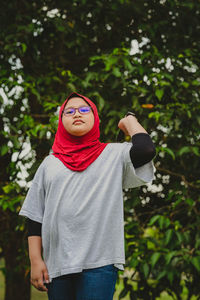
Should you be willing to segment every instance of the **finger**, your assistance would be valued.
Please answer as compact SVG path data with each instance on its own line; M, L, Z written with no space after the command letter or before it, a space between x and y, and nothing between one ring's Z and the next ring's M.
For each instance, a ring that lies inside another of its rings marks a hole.
M38 290L42 292L45 292L43 291L48 292L48 290L44 287L45 288L41 287L38 287Z
M42 282L39 282L37 288L39 289L37 290L44 291L48 291L48 290Z
M49 277L48 272L46 269L43 273L45 283L49 283Z
M47 289L48 292L47 284L49 284L49 276L47 270L44 270L43 277L44 275L44 284Z
M39 289L44 291L48 291L48 290L45 286L43 282L43 275L38 281L38 287Z
M31 277L30 281L32 285L33 285L37 284L37 280L36 279L32 279Z
M121 121L118 123L118 126L122 131L124 127L124 125Z
M37 280L31 280L31 284L37 289L38 289L38 284Z

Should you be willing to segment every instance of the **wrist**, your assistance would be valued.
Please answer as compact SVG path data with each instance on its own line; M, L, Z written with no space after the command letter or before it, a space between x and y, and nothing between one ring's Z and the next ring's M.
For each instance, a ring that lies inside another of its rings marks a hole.
M35 256L33 257L29 257L31 265L34 265L39 263L43 261L42 257L40 256Z
M136 116L136 114L134 112L130 111L128 111L125 116L125 117L132 116Z
M147 131L141 126L136 117L132 115L128 115L126 118L126 128L128 132L131 137L135 134L140 133L147 133Z
M138 121L136 117L137 116L131 115L129 115L125 117L129 120L134 120Z
M128 111L125 116L125 117L132 116L136 117L136 114L130 111Z
M29 256L29 258L31 263L35 263L41 261L42 259L42 240L40 236L29 236L28 239Z
M127 119L128 120L134 121L132 120L138 121L135 113L128 111L126 115L125 116Z

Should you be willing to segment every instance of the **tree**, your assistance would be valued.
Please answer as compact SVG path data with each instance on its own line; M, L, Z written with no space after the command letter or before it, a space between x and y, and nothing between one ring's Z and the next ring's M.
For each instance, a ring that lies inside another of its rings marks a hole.
M199 91L200 79L198 66L200 45L198 41L200 4L192 1L100 1L47 1L41 0L36 2L16 1L2 4L0 23L1 29L1 87L6 95L7 103L1 99L1 109L3 116L1 123L1 187L0 210L1 216L0 237L2 252L6 262L6 300L21 298L21 291L13 278L19 277L22 286L26 281L26 300L30 297L29 289L28 272L16 268L14 277L10 276L12 256L6 247L10 244L16 253L17 266L28 266L26 255L25 261L21 251L27 252L25 241L26 232L24 223L17 214L28 187L19 185L20 169L25 165L28 172L27 183L31 180L38 166L51 147L57 124L56 109L71 91L75 91L88 96L97 103L101 119L101 139L108 142L113 141L116 134L118 121L131 107L137 114L139 120L151 135L157 147L155 190L153 193L148 186L125 192L125 224L127 266L134 268L133 280L135 292L127 277L124 278L124 289L121 296L129 292L131 299L155 299L163 291L167 291L176 299L180 299L185 285L188 290L188 300L194 295L200 296L200 290L197 283L200 270L199 229L199 155ZM25 143L30 143L31 151L23 157ZM139 47L134 54L129 53L132 42ZM25 242L21 248L17 241ZM13 294L9 295L10 288Z

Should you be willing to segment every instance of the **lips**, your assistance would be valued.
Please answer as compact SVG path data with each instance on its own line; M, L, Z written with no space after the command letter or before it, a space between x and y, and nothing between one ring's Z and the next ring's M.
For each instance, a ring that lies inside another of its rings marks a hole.
M85 123L83 121L79 119L80 120L76 120L72 123L74 124L79 123Z

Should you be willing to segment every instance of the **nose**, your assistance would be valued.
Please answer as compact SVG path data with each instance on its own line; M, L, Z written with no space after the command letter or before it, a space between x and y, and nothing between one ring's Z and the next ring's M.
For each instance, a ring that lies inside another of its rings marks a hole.
M81 115L80 113L77 108L75 111L74 117L78 116L79 118Z

